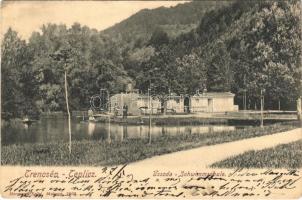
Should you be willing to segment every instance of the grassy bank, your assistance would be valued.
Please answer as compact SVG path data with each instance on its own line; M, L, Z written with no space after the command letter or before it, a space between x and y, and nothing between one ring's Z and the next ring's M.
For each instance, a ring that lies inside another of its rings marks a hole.
M213 164L212 167L231 168L289 168L298 168L302 167L302 140L301 140L287 144L279 145L274 148L271 148L259 151L249 151L240 155L218 162Z
M121 142L119 141L110 142L106 141L76 141L72 143L72 153L69 157L68 150L68 143L29 144L19 145L2 146L2 150L1 154L2 158L1 163L6 165L7 164L14 165L18 164L23 165L104 165L123 164L151 157L157 155L208 145L210 145L238 140L271 134L289 130L295 128L300 125L297 123L285 123L272 125L262 128L258 127L234 130L235 131L227 131L217 133L197 134L188 134L186 133L175 136L170 136L168 135L152 139L138 139L127 139Z

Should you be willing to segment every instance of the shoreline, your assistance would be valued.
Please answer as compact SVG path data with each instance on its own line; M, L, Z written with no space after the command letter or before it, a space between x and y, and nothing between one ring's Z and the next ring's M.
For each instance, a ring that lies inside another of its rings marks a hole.
M200 134L185 134L181 133L175 136L171 136L167 135L159 138L129 139L121 141L114 141L108 140L100 141L95 141L85 140L72 142L72 152L69 156L68 143L64 142L60 143L48 143L44 144L40 143L2 146L1 158L2 156L1 164L4 165L74 165L92 165L96 166L105 165L112 165L130 163L159 155L186 150L198 147L206 146L241 140L251 138L278 133L294 129L300 126L299 122L283 123L266 126L262 128L258 127L253 127L242 129L212 133Z

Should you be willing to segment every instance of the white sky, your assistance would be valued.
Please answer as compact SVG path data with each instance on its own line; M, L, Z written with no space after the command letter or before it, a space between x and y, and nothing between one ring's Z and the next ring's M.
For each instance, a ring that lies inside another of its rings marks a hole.
M28 39L33 31L38 31L43 24L50 23L54 23L58 24L63 23L69 26L76 22L98 30L103 30L127 18L142 9L147 8L151 9L163 6L167 7L174 6L180 3L184 3L184 1L9 1L5 3L1 2L1 33L0 38L2 38L4 33L6 32L9 27L18 32L22 39Z

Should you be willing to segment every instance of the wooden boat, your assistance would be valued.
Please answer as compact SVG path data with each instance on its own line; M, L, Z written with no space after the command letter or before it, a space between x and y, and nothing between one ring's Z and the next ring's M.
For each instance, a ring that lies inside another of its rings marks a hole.
M28 119L30 118L26 117L22 120L22 123L30 125L31 124L35 122L36 122L36 120Z

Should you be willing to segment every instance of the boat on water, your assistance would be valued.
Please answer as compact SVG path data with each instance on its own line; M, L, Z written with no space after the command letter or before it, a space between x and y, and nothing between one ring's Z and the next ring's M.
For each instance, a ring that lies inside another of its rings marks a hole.
M30 119L27 117L26 117L22 119L22 123L29 125L35 122L36 122L36 120Z

